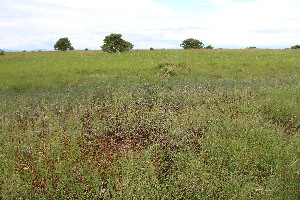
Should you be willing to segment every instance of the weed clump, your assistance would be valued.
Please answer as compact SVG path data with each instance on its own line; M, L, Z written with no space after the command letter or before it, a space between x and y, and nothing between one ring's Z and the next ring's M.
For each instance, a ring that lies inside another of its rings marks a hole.
M165 61L167 62L160 63L157 68L159 69L158 75L162 77L170 77L177 76L186 75L190 73L190 67L185 63L176 63L172 61Z

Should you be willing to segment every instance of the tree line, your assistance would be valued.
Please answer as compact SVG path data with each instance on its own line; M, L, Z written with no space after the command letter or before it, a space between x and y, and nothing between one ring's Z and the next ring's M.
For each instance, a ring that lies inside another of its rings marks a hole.
M113 33L105 37L104 42L104 43L101 47L101 49L105 52L114 53L127 51L133 49L134 45L132 43L122 39L122 34L113 34ZM203 42L199 40L192 38L190 38L185 40L179 45L185 49L200 49L204 48L207 49L211 49L215 48L210 45L209 45L205 47ZM54 46L54 49L60 51L74 50L74 48L71 43L69 39L66 37L59 39ZM154 50L151 46L150 50ZM84 50L88 50L87 48Z
M112 53L121 52L127 51L133 49L134 45L132 43L122 39L122 34L115 34L113 33L105 37L104 42L102 46L100 46L103 51L106 52ZM205 46L203 42L197 39L192 38L188 38L183 41L180 45L183 49L214 49L214 47L210 45L206 46ZM54 51L55 50L61 51L74 50L74 48L71 43L69 39L66 37L62 38L61 38L55 43L54 47ZM296 45L291 47L291 49L300 49L300 45ZM0 55L5 55L5 51L0 49ZM247 49L256 49L256 47L247 47ZM150 50L155 50L151 46ZM88 50L87 48L84 50Z
M133 49L134 45L132 43L122 39L122 34L113 34L113 33L107 36L106 36L104 40L104 45L100 46L104 52L114 53L127 51ZM205 46L203 42L197 39L192 38L188 38L183 41L180 45L183 49L214 49L214 47L210 45L206 46ZM60 51L74 50L74 49L70 41L67 37L63 38L60 38L56 43L54 46L54 49ZM300 49L300 45L296 45L291 47L291 49ZM247 49L256 49L256 47L247 47ZM154 50L151 46L150 50ZM88 50L87 48L84 50Z

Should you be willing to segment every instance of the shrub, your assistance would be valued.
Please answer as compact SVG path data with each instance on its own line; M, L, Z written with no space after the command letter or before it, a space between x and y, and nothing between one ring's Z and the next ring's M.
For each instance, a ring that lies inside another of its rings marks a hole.
M251 47L247 47L247 49L254 49L258 48L253 46Z
M116 53L117 51L122 52L130 50L135 46L131 43L122 39L122 34L111 34L107 36L106 36L104 40L104 44L101 47L103 51L111 53Z
M56 43L54 46L54 49L60 51L74 50L70 41L67 37L63 38L60 38Z
M292 46L291 49L300 49L300 45L294 45L296 46Z
M185 40L179 45L184 48L182 49L200 49L204 47L204 44L200 41L196 39L190 38Z
M155 49L151 47L150 50L154 50Z
M214 49L214 47L210 45L209 45L204 48L206 49Z
M0 55L5 55L5 51L1 49L0 50Z
M86 48L85 47L85 51L88 51L90 49Z

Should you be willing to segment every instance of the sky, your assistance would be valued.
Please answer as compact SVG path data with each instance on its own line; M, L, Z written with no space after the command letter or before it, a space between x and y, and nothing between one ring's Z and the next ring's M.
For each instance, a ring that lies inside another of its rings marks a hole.
M68 37L75 49L100 49L104 38L111 33L121 33L124 39L134 44L134 49L164 48L168 49L179 48L182 41L188 38L194 38L200 40L206 45L211 45L216 48L245 48L253 45L259 48L288 48L294 45L300 44L300 0L112 0L0 0L0 49L13 49L24 50L43 49L54 50L53 46L59 38Z

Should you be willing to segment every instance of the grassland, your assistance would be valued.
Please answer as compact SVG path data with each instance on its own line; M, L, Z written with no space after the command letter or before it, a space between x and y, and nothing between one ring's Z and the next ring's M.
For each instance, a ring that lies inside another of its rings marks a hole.
M45 52L8 53L0 59L0 199L298 199L300 178L300 138L300 51L294 50L158 50L153 51L131 51L120 54L109 54L97 51Z

